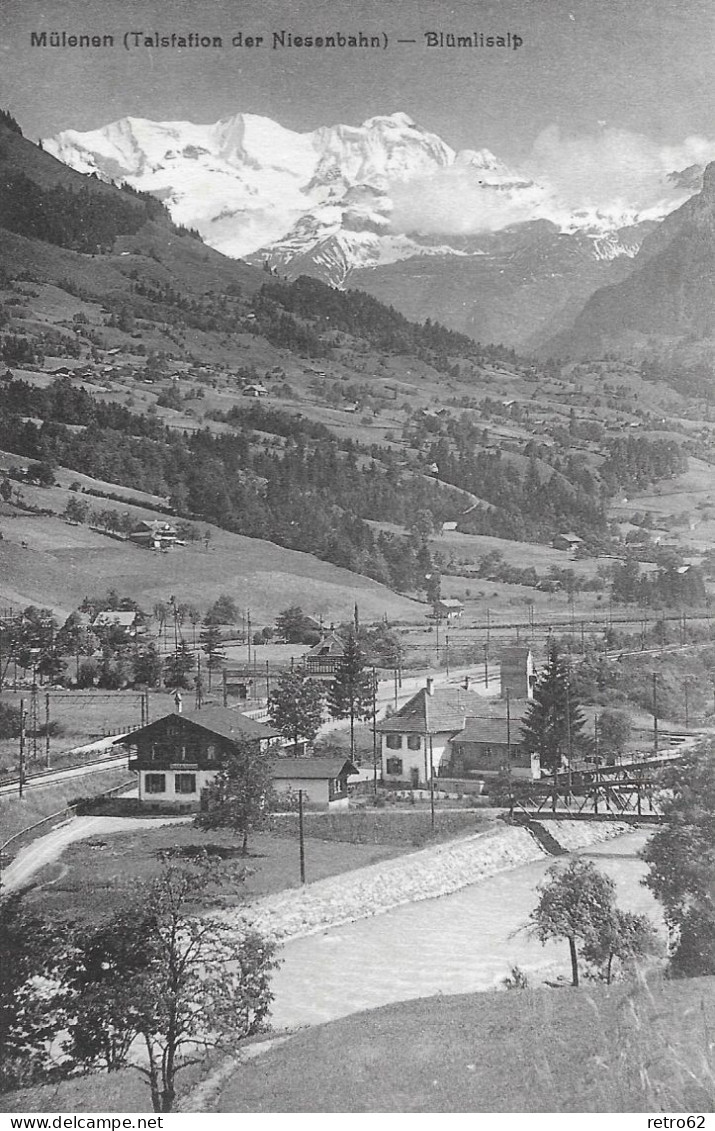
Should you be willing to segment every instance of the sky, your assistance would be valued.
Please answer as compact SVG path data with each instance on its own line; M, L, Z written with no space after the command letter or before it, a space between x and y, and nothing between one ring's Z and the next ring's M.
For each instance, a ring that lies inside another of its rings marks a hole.
M649 176L664 166L676 168L715 157L715 4L710 0L397 0L0 0L0 106L12 112L29 138L51 135L63 129L90 130L125 116L210 122L242 112L268 116L295 130L310 130L339 122L356 125L374 115L403 111L456 149L487 149L523 170L573 178L577 193L590 180ZM270 49L271 32L284 29L299 35L363 32L388 36L387 50ZM123 48L122 35L133 30L221 35L225 46L221 49ZM428 48L423 40L425 31L519 35L524 43L519 49ZM30 35L44 30L114 35L115 48L85 49L32 47ZM264 48L233 48L230 41L238 32L266 37ZM416 39L416 44L397 44L397 38Z

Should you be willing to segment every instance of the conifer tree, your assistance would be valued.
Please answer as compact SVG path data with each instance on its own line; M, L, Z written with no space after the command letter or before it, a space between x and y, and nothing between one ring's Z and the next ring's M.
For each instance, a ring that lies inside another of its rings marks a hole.
M535 685L533 699L521 725L522 743L526 753L539 755L541 768L552 771L555 779L564 757L568 757L577 741L582 735L585 720L571 682L568 666L559 654L555 643L550 643L547 662Z
M336 671L335 678L329 689L327 698L328 708L333 718L350 718L350 755L353 760L355 751L354 730L355 722L371 717L373 708L374 684L372 672L365 667L365 658L354 632L351 631L348 636L344 654L340 661Z

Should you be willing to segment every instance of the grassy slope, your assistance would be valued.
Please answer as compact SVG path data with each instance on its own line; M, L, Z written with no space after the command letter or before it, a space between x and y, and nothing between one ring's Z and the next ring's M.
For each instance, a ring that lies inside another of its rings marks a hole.
M707 1026L715 1023L715 980L698 979L686 982L656 984L652 989L631 983L616 986L438 997L397 1004L298 1033L291 1041L236 1071L220 1098L219 1110L230 1112L576 1112L713 1111L715 1080Z
M423 607L364 577L299 552L288 550L266 541L251 539L213 527L209 550L200 543L160 555L129 543L122 543L86 528L70 526L59 518L19 517L2 523L3 540L0 544L0 603L24 606L31 603L51 606L67 615L89 594L102 593L111 587L134 599L150 613L154 602L174 594L178 600L196 603L204 612L220 594L229 593L240 608L250 607L254 625L270 624L280 610L296 603L316 617L322 615L326 623L350 617L356 599L366 620L383 617L414 619L425 614ZM44 492L45 506L52 504L53 491Z
M237 1069L221 1092L217 1109L224 1112L472 1112L712 1112L715 1088L709 1033L715 1020L715 981L704 978L681 982L585 988L435 997L396 1004L297 1033L288 1041ZM90 1075L56 1085L29 1089L4 1097L5 1111L104 1112L140 1112L148 1109L148 1088L135 1072L126 1070L109 1075ZM187 1074L179 1084L184 1092L197 1077Z
M64 782L54 782L50 785L27 785L23 801L19 800L16 795L0 797L0 843L43 819L59 811L71 801L80 796L95 795L127 782L130 787L133 777L126 769L108 767L106 771L91 773L85 776L79 775Z

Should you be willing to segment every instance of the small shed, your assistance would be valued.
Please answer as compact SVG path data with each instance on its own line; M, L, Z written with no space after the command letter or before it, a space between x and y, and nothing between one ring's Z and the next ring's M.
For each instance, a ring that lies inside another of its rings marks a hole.
M579 536L572 532L558 534L553 538L552 543L553 547L558 550L567 551L576 549L584 541Z
M326 809L346 808L348 804L348 778L360 772L350 760L340 757L331 758L301 757L297 758L283 757L275 760L272 769L274 789L277 794L285 793L296 794L302 790L304 803L310 808Z

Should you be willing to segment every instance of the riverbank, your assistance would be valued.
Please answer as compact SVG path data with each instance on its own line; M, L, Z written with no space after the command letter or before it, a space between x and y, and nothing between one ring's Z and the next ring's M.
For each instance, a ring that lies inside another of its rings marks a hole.
M284 942L384 913L400 906L450 894L505 871L549 857L535 836L524 827L503 825L498 827L329 878L299 888L282 891L253 902L247 907L221 912L222 919L240 929L248 924ZM582 849L622 835L628 829L623 823L549 822L549 833L566 852Z

